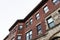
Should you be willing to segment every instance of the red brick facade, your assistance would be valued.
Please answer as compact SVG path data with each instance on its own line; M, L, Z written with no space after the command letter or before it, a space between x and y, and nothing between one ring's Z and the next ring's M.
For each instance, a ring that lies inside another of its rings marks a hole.
M33 11L31 12L27 15L25 19L21 20L17 20L9 30L10 32L8 36L10 36L10 33L14 31L15 30L14 34L12 35L15 35L15 40L17 39L17 34L21 34L21 40L26 40L26 33L31 30L32 30L32 40L37 40L35 39L39 38L39 35L37 35L37 27L35 27L39 24L41 24L42 28L42 35L45 35L46 31L46 29L45 18L48 16L54 11L58 8L60 7L60 3L59 3L56 5L53 4L52 0L42 0L42 2L37 5L35 9L31 10ZM43 10L43 8L46 6L48 6L49 10L49 12L45 13ZM30 18L31 19L32 17L33 21L31 25L30 26L30 23L27 28L26 26L27 21L29 23ZM38 12L39 12L40 16L40 19L36 20L36 17L35 17ZM23 26L22 30L18 30L19 25L22 25ZM10 37L7 37L3 40L5 40Z

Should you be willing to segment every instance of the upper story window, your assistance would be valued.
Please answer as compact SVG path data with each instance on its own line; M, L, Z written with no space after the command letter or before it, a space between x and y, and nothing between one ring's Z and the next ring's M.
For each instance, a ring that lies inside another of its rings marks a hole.
M29 23L27 21L26 26L27 28L29 24Z
M44 12L47 13L49 10L48 6L45 6L44 8Z
M53 1L53 5L54 3L55 5L59 3L60 1L60 0L51 0Z
M21 35L18 35L17 38L17 40L21 40Z
M30 31L26 33L26 40L31 40L32 38L32 31Z
M18 30L21 30L23 27L21 24L18 28Z
M30 20L30 24L32 24L33 23L33 19L31 18Z
M51 28L55 26L54 21L52 17L49 17L47 20L47 21L49 28Z
M36 14L36 18L37 20L41 18L40 17L39 12Z
M10 40L14 40L14 36L13 38Z
M40 23L38 26L37 24L37 29L38 35L42 34L42 30L41 25Z

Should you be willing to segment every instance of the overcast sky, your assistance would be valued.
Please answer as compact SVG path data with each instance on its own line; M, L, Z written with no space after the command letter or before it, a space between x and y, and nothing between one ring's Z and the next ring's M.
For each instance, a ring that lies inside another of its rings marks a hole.
M0 40L2 40L8 35L9 31L8 32L9 29L14 23L17 19L22 19L26 17L26 14L27 16L29 12L42 0L0 0Z

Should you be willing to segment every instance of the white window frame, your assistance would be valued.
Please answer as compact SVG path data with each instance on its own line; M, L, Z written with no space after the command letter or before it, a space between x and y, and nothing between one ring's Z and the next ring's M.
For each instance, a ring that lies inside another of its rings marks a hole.
M20 30L24 27L21 25L17 28Z
M36 15L36 18L37 20L41 18L40 17L39 11Z
M52 0L53 2L53 4L57 5L60 1L60 0Z
M33 19L31 18L30 20L30 24L32 24L33 23Z
M38 24L37 27L37 31L38 35L42 34L42 30L41 26L42 28L41 24Z
M29 23L27 21L26 26L27 28L29 24Z
M48 26L49 28L53 28L55 25L54 21L52 17L51 17L47 19ZM52 24L53 24L53 25L52 26Z
M32 38L32 31L30 31L26 33L26 40L31 40Z
M21 35L17 35L17 40L21 40Z
M45 13L47 13L49 10L48 6L46 6L43 8Z

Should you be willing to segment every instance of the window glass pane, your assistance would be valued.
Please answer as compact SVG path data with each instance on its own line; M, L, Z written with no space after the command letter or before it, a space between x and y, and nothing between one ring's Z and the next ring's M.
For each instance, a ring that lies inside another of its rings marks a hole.
M32 33L32 31L30 31L30 36Z
M37 21L40 17L39 13L37 14L36 15L36 16Z
M26 25L26 27L30 24L27 22Z
M30 24L32 24L33 20L31 18L30 20Z
M52 17L51 17L46 21L48 21L48 25L50 29L51 28L55 26L55 25L54 21Z
M14 40L14 36L13 38L10 40Z
M59 15L60 14L60 10L58 10Z
M26 40L29 40L29 37L27 35Z
M41 30L41 25L38 25L38 30Z
M20 37L19 34L17 39L19 40L20 39L21 40L21 35Z
M26 40L28 40L32 39L32 31L29 31L26 35Z
M18 29L21 30L23 26L21 24Z
M38 35L42 33L41 25L40 23L37 27Z
M29 36L29 33L27 33L27 36Z
M54 25L54 22L53 22L49 24L50 28L54 27L55 23Z
M32 31L30 31L30 39L32 39Z
M45 8L44 6L44 11L46 14L49 10L47 5Z
M48 18L48 23L50 23L54 20L51 18L49 20Z
M54 3L58 1L57 0L53 0Z
M40 31L39 29L38 34L42 33L41 29Z
M58 4L60 1L60 0L53 0L53 2L54 4Z
M30 35L30 39L32 39L32 35Z

